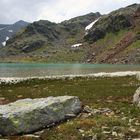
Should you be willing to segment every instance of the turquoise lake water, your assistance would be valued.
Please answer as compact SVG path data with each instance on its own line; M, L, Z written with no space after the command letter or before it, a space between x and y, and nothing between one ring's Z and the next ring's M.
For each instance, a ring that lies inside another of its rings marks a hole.
M126 71L140 71L140 65L126 65L102 64L40 64L36 63L30 64L11 63L0 63L0 77L25 77L42 76L58 75L81 74L88 74L102 72L109 72Z

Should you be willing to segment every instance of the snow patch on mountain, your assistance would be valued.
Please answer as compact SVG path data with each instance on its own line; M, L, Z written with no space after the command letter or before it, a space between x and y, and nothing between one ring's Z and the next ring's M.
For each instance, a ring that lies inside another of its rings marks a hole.
M6 40L7 42L10 38L7 36L4 42L2 42L2 46L5 47L6 45Z
M77 43L79 44L75 44L71 46L71 48L75 48L83 45L81 44L83 43Z
M98 18L98 19L94 21L87 26L86 27L85 29L86 31L92 28L93 26L100 18Z
M7 30L11 33L13 33L13 30Z
M6 38L6 41L10 40L9 39L8 35Z
M6 41L5 41L1 43L3 44L1 45L6 46Z

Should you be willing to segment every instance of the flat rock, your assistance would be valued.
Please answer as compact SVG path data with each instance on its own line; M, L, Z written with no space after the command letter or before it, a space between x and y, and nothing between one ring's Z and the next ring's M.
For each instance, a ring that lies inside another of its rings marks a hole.
M140 109L140 86L136 91L133 97L133 103L137 105L137 107L139 107Z
M52 97L36 99L25 99L19 100L15 102L5 105L0 105L0 134L3 135L13 135L25 133L29 133L34 132L49 125L62 121L69 117L77 115L81 110L82 109L81 104L81 103L78 97L72 96L61 96L57 97ZM74 114L70 116L69 115L69 114Z

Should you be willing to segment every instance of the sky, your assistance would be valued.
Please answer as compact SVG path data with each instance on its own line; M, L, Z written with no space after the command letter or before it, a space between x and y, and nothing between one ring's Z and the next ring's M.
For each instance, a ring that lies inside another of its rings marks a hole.
M10 24L15 22L19 20L24 20L30 22L37 21L41 19L48 20L54 22L59 22L78 16L90 13L91 12L99 12L102 14L106 14L110 12L119 8L127 6L134 3L140 3L140 0L0 0L0 24Z

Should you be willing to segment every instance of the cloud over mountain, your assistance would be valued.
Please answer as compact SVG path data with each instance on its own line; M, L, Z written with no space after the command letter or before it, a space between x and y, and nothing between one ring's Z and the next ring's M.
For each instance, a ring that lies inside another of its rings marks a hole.
M20 19L31 22L36 20L43 19L47 19L55 22L59 22L73 17L89 13L90 12L96 12L98 11L102 13L102 14L107 13L111 11L119 8L123 6L126 6L133 3L139 3L139 0L108 0L104 1L96 0L86 0L88 1L82 0L71 0L69 1L63 0L18 0L1 0L0 3L0 10L1 8L0 17L0 23L13 23L16 21L20 20Z

